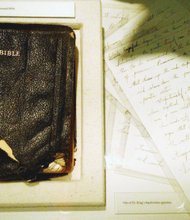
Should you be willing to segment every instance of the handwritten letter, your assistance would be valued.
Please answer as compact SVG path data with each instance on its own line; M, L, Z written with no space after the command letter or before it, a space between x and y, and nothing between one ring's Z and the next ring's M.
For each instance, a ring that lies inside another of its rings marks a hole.
M106 54L106 61L108 66L113 70L114 75L140 118L152 137L165 160L185 192L190 201L190 192L189 188L190 180L190 90L190 43L189 36L190 30L189 26L190 22L189 15L184 9L175 10L181 6L176 6L175 0L167 4L154 5L150 7L149 14L143 15L144 20L142 23L142 16L137 17L125 25L107 40L109 47Z

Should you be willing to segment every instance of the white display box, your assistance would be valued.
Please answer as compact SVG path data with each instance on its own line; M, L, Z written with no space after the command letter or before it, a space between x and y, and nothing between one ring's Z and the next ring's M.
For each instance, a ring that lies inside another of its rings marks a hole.
M77 82L77 141L76 166L72 174L64 177L27 184L26 182L20 182L0 183L0 208L32 208L37 209L48 208L48 210L59 207L64 209L78 207L101 207L105 205L105 189L104 166L104 143L103 108L103 83L102 60L101 18L100 1L83 1L79 0L74 2L75 12L75 17L71 16L67 18L61 18L49 16L41 17L29 16L31 17L24 17L21 10L14 12L14 15L6 16L0 15L0 23L29 23L52 24L67 25L71 27L75 30L77 40L76 41L78 53ZM39 1L35 1L30 3L35 5Z

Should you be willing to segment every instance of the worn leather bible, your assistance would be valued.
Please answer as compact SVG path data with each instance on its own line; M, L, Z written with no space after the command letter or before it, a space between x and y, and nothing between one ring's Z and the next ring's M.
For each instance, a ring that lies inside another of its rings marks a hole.
M75 109L76 91L75 68L75 36L73 31L70 27L55 25L21 24L0 24L0 180L39 180L45 176L55 176L68 173L72 171L74 164L73 152L75 147Z

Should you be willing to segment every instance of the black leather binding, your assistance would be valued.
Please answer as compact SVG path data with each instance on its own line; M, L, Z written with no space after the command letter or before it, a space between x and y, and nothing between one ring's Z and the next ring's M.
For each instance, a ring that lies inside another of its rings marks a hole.
M4 150L0 149L0 179L31 179L37 175L55 159L57 153L63 153L66 164L65 172L70 172L73 165L73 156L75 121L75 73L74 69L75 45L75 38L73 30L67 26L44 25L18 24L0 24L0 139L5 140L12 150L16 160L12 159Z

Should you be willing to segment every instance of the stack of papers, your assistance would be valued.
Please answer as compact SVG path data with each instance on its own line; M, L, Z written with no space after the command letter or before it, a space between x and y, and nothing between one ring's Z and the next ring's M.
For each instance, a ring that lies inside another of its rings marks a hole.
M190 212L190 48L189 29L190 19L189 12L178 0L141 1L108 1L103 1L102 11L104 32L104 51L106 82L106 156L107 168L126 176L134 179L134 184L128 184L124 193L116 193L115 199L116 212L121 213L185 213ZM146 187L141 183L146 179Z

